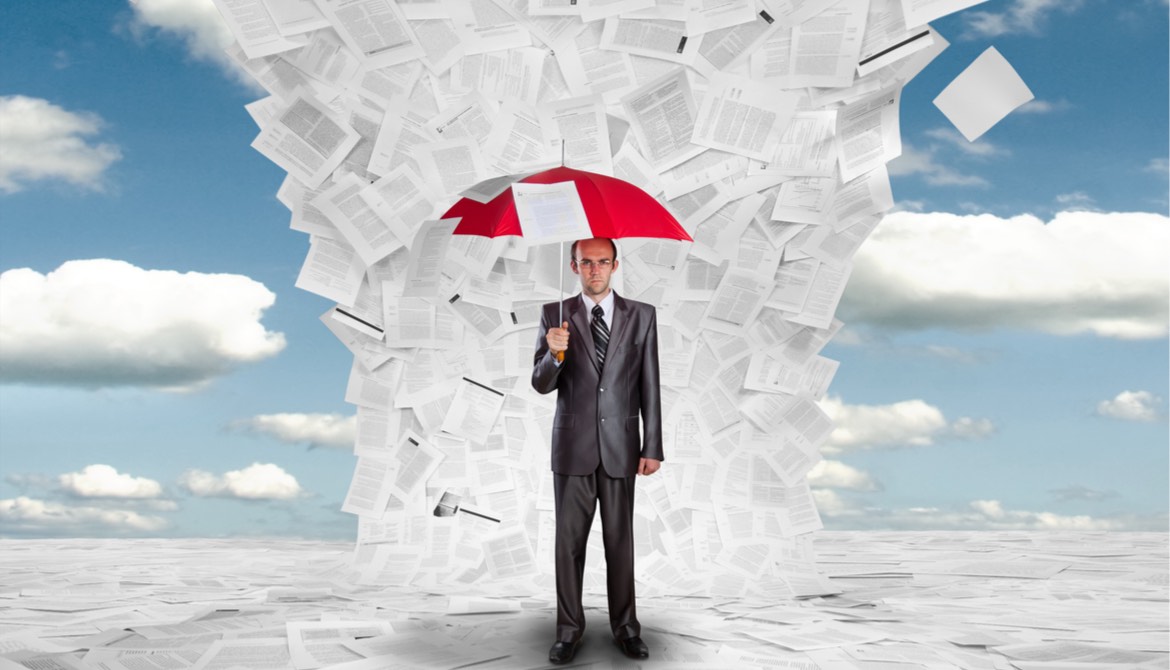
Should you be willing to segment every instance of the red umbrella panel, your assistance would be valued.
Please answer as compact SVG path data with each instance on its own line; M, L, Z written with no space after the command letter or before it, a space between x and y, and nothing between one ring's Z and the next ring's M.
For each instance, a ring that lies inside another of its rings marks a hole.
M693 241L671 213L655 199L637 186L613 177L565 167L557 167L530 175L519 180L524 183L549 184L571 181L575 184L594 236L615 239L629 237L657 238ZM461 198L441 218L461 218L453 234L495 237L510 235L523 236L510 187L487 203L483 203L467 198Z

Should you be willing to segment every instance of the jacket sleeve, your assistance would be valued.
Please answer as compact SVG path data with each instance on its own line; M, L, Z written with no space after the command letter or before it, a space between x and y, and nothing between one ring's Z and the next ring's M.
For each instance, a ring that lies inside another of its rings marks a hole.
M546 337L549 327L549 315L550 311L547 307L541 310L541 319L535 348L534 365L531 382L533 387L538 393L545 394L549 393L555 389L564 365L557 365L555 357L549 349Z
M642 423L644 431L641 457L664 461L663 447L660 382L656 311L651 308L648 330L646 334L643 350L642 372L640 382Z

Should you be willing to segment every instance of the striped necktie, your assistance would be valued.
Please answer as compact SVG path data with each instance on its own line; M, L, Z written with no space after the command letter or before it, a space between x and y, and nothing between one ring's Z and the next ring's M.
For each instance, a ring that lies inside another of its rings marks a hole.
M593 320L592 318L591 330L597 356L599 367L603 368L609 340L609 330L604 320L604 311L600 305L595 305L592 310Z

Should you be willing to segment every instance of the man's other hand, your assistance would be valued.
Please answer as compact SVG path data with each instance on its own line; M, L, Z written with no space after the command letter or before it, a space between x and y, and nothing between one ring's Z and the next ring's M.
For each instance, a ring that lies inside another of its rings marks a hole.
M656 472L660 468L661 464L660 460L645 458L641 458L639 463L638 472L639 475L650 475Z
M564 321L561 327L549 329L545 336L550 350L554 355L567 350L569 339L568 322Z

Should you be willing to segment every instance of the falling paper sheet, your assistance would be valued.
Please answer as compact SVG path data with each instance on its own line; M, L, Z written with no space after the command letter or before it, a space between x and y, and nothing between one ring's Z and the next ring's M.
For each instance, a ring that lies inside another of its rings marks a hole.
M985 51L935 98L933 102L964 136L968 141L973 142L1015 109L1034 98L1033 94L1011 65L993 46Z

